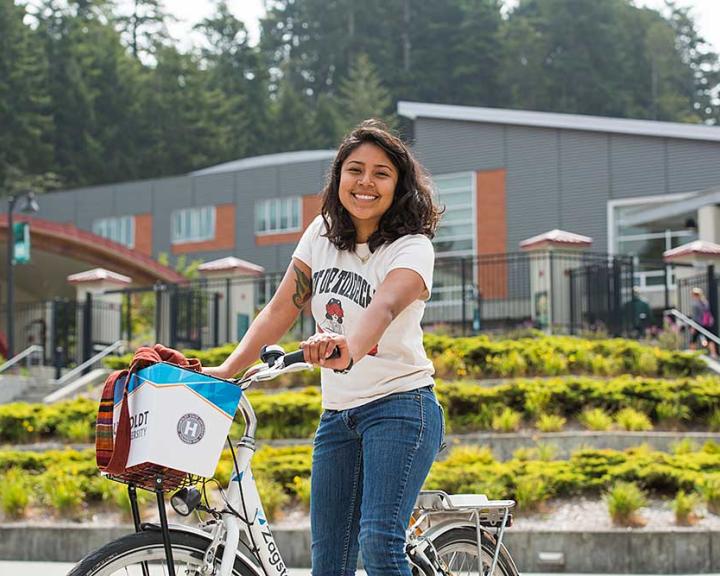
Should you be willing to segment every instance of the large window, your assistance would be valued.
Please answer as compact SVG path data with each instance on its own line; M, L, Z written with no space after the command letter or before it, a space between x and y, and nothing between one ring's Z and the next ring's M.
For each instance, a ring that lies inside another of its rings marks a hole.
M438 257L449 256L468 256L474 254L475 238L474 199L475 195L474 172L437 176L434 180L438 203L446 208L433 242Z
M130 248L134 247L134 216L123 216L119 217L104 218L93 221L92 228L93 233L123 245Z
M665 202L681 200L683 194L610 201L608 205L609 252L634 256L636 271L635 283L642 288L651 289L655 287L664 289L666 272L662 266L663 253L668 250L697 239L697 230L685 227L688 219L695 216L695 212L676 216L657 221L638 224L629 223L628 219L642 213L643 210L657 207ZM674 285L674 277L670 277L670 283Z
M215 226L216 214L214 206L202 207L176 210L172 212L172 224L171 235L172 243L176 243L197 242L215 239Z
M277 198L258 201L255 205L255 231L258 233L276 233L297 231L301 229L301 197L292 197L290 198Z

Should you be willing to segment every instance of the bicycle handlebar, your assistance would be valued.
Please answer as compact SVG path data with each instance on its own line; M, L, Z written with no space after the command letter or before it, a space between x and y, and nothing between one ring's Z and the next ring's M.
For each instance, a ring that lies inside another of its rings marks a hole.
M297 351L285 354L283 357L283 365L286 367L296 363L301 363L305 362L304 350L302 349L297 350ZM338 358L340 355L340 350L336 347L328 358L329 359Z

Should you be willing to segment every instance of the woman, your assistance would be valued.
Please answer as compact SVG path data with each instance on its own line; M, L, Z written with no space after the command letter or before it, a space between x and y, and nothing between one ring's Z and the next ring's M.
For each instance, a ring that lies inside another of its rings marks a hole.
M692 309L691 313L693 321L709 331L711 331L714 322L709 303L702 289L698 287L694 287L691 292L692 298ZM701 333L693 328L691 328L691 337L690 348L695 350L699 341L704 346L708 347L710 354L713 358L717 357L716 347L714 342L705 338Z
M440 214L434 202L428 177L403 142L374 120L365 122L348 135L341 144L324 190L321 215L312 222L301 238L285 276L272 300L260 313L235 351L221 366L205 372L227 378L254 362L262 345L278 341L310 300L318 333L301 343L307 361L320 366L323 412L314 441L311 494L312 574L316 576L354 574L359 551L369 576L411 575L404 551L405 532L416 499L442 441L444 430L442 411L433 393L433 368L424 351L420 323L432 286L434 254L431 242ZM339 357L329 358L337 348Z

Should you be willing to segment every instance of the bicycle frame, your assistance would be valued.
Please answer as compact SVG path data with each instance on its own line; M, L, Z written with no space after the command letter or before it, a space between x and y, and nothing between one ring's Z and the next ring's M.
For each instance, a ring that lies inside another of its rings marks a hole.
M245 422L245 430L234 455L233 472L225 492L226 508L218 512L223 522L216 522L211 533L206 532L208 543L201 574L212 574L216 550L221 545L225 546L218 576L231 576L236 559L248 560L239 552L241 527L248 536L253 554L259 562L259 570L253 566L258 575L288 576L288 572L267 520L258 491L251 465L256 446L257 418L247 396L242 394L238 407ZM444 532L455 527L468 526L476 529L479 559L483 535L481 525L494 526L497 535L496 548L491 567L491 574L497 564L504 533L514 501L489 501L483 496L476 502L453 503L448 495L440 491L422 492L416 509L420 514L408 529L409 554L424 563L414 563L425 575L437 575L437 571L430 565L424 552L429 542ZM244 391L254 382L272 379L281 374L311 367L304 362L292 364L286 368L281 362L270 366L262 364L250 369L242 379L236 382ZM166 517L161 482L158 478L160 484L156 492L169 575L175 576L168 522ZM142 531L134 486L130 484L129 493L136 531ZM434 517L437 512L446 520L415 535L426 518ZM143 565L143 574L148 575L147 566ZM183 525L173 529L187 530Z

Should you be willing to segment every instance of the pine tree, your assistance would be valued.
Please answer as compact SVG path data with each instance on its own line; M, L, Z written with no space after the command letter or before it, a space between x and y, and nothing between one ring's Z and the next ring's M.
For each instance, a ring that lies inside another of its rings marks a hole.
M396 117L391 111L392 99L389 93L382 85L372 64L366 55L360 53L351 69L349 75L340 85L338 105L339 128L341 132L347 132L364 120L374 118L381 119L392 128L396 123Z
M0 127L0 195L17 191L26 187L44 188L53 184L44 182L46 178L51 179L52 147L49 142L52 137L53 128L47 84L47 61L37 34L23 23L26 12L25 7L14 4L13 0L0 0Z

